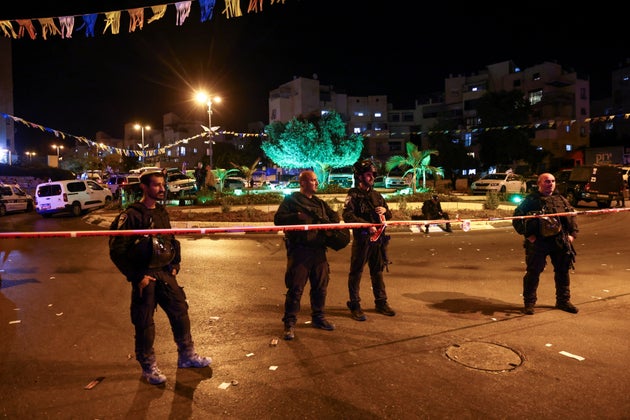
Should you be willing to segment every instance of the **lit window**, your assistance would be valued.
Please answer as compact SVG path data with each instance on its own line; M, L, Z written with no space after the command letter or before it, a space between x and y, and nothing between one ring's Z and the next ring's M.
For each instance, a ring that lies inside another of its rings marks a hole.
M179 156L186 156L186 147L182 146L183 147L179 147Z
M355 112L355 115L360 117L364 116L363 112Z
M542 90L537 90L529 93L529 99L530 105L533 105L541 101L542 100L543 92Z
M356 127L353 129L353 133L358 134L362 133L361 132L361 131L360 127Z
M382 115L380 112L376 112L374 115L375 118L379 118L383 116Z
M573 150L572 147L572 145L570 144L566 144L565 147L565 151L569 152Z

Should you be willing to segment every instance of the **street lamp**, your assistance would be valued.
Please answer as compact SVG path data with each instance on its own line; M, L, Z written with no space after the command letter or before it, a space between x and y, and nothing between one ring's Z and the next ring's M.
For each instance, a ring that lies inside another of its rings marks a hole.
M52 145L52 148L56 149L57 153L58 162L60 159L60 149L62 149L65 147L62 145Z
M213 102L217 103L221 102L221 98L217 96L214 97L209 95L204 92L198 92L196 95L196 101L200 103L206 104L208 108L208 118L209 140L209 163L211 168L214 168L213 163L213 144L212 139L213 135L212 122L212 104Z
M25 153L29 158L29 164L32 160L32 157L36 155L36 152L26 151Z
M141 145L139 145L142 149L141 162L145 163L144 162L145 158L145 130L148 130L147 131L151 129L151 127L147 125L146 126L136 123L133 127L137 130L141 130Z

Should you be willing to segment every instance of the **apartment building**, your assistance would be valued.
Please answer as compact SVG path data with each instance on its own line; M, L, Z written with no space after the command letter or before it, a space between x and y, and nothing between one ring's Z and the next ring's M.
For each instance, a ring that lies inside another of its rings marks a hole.
M384 161L391 155L404 153L404 144L414 135L425 136L439 119L451 119L460 130L460 140L474 151L477 130L480 126L476 103L486 92L521 90L532 107L531 126L535 128L532 143L541 150L549 153L545 165L552 167L555 161L564 159L574 151L589 146L589 133L588 118L590 114L589 81L575 72L566 70L558 63L546 62L521 70L511 60L489 65L477 72L467 75L449 75L444 81L444 91L427 95L415 104L415 109L397 109L387 102L387 95L377 95L361 97L335 93L331 86L322 87L317 79L297 77L269 93L269 120L286 122L295 116L317 113L332 109L336 110L348 125L348 133L360 133L366 138L365 153Z

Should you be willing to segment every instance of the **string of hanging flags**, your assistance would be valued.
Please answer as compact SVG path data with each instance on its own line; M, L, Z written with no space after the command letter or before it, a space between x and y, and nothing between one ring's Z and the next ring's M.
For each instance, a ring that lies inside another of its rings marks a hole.
M0 31L6 37L17 39L23 38L27 35L33 41L39 36L45 40L53 36L58 36L64 39L72 38L73 34L83 31L87 38L95 36L97 24L103 27L102 34L110 33L115 35L120 33L123 18L128 17L128 29L130 33L143 29L145 23L149 24L162 19L165 15L168 7L174 7L176 12L175 26L182 26L190 15L193 3L198 3L200 10L200 21L203 23L213 18L216 0L189 0L180 2L161 4L152 6L78 15L37 18L28 18L9 20L0 20ZM228 19L243 15L240 4L241 0L224 0L225 6L221 13ZM264 0L248 0L247 13L253 13L262 12ZM285 3L285 0L269 0L271 5Z

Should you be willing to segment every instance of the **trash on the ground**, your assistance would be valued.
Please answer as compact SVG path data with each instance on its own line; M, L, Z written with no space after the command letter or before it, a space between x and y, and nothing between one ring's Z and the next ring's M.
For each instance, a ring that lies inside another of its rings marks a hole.
M21 320L16 320L12 321L9 321L9 324L14 324L21 323Z
M560 351L559 353L565 356L576 359L577 360L581 361L585 360L585 358L565 351Z
M270 370L274 371L278 369L278 366L273 365L269 367L269 371Z
M63 315L63 312L59 312L61 313L56 313L56 316L60 316Z
M270 346L277 346L278 344L278 339L276 338L272 338L270 342Z
M246 357L250 357L254 355L254 353L250 353L246 354Z
M221 383L218 387L220 389L224 389L224 390L231 386L231 383L227 382L225 382Z
M552 347L552 344L550 343L545 344L546 347Z
M237 380L232 380L231 383L232 386L237 386L239 384Z
M104 377L98 377L89 383L83 388L86 390L90 390L92 389L106 378Z

